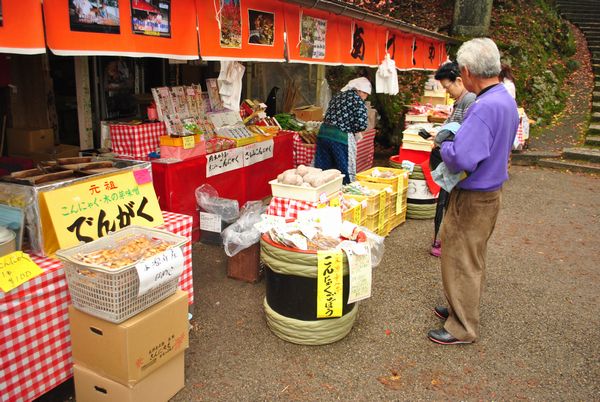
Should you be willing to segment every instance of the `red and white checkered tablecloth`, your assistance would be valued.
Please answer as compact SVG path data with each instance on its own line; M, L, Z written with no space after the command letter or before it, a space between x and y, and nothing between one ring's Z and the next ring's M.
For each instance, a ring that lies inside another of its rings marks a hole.
M156 151L159 146L159 137L167 135L165 124L162 122L155 123L147 123L135 125L121 124L110 124L110 133L113 152L122 157L138 159L148 158L148 154Z
M374 158L374 140L376 133L376 129L371 129L364 132L361 140L357 142L357 154L356 171L359 172L366 170L372 167ZM297 133L293 135L293 160L294 168L301 164L308 165L312 165L316 149L316 144L305 144Z
M70 378L73 374L72 365L68 308L70 301L67 284L62 264L59 260L31 254L32 259L46 272L7 293L0 291L0 392L0 401L27 401L35 399ZM179 287L189 292L189 303L193 303L193 294L191 248L192 217L163 211L165 224L163 228L174 233L187 237L191 240L184 246L185 268L180 280Z
M327 202L323 203L318 201L314 202L278 197L272 197L267 210L267 214L270 215L285 217L287 219L296 219L299 211L315 209L323 204L328 205L331 199L336 197L341 200L342 193L340 191L328 196Z

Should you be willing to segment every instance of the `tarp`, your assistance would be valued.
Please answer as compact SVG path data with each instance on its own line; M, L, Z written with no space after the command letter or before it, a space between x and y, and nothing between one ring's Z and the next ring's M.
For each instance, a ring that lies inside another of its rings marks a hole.
M94 2L74 0L44 0L44 15L47 43L52 52L58 55L116 55L138 57L154 57L190 60L199 58L196 30L196 12L194 0L172 0L154 1L161 13L157 16L144 11L136 11L142 14L132 16L131 2L127 0L119 0L118 7L106 6L102 7L102 2Z
M41 54L46 52L42 19L42 8L39 0L5 0L1 2L0 19L0 53L31 54Z
M285 24L287 36L287 42L288 58L290 62L299 62L316 64L337 65L341 64L340 51L340 39L338 29L338 19L333 15L327 12L313 9L307 10L291 4L285 4Z
M271 61L284 61L284 7L288 7L288 5L276 0L196 0L196 5L198 12L198 33L200 44L200 53L203 60Z

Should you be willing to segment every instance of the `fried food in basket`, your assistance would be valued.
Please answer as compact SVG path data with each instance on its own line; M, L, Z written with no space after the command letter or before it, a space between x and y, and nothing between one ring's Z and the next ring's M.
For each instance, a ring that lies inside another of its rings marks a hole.
M171 247L172 243L165 242L164 240L152 238L142 235L138 235L118 242L114 247L101 249L86 253L78 253L73 257L85 264L90 264L102 266L108 268L115 269L130 265L147 258L151 257L164 251Z

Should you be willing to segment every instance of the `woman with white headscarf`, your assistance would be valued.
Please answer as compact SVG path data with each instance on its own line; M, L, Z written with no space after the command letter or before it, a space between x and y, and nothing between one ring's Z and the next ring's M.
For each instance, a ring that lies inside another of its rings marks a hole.
M367 78L362 77L351 80L330 102L322 125L317 138L317 146L315 158L315 167L323 169L339 169L344 175L344 185L354 180L356 173L356 135L366 129L368 124L368 114L365 102L372 89L371 84Z

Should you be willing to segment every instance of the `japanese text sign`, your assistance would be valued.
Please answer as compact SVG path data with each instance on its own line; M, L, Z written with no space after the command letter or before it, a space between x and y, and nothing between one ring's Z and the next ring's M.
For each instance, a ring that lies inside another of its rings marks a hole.
M150 290L162 284L179 277L184 269L184 257L180 247L174 247L141 262L136 265L136 269L140 280L140 284L138 292L138 296L145 294Z
M317 318L326 318L341 317L343 308L343 256L341 250L319 250L317 253Z
M59 248L69 247L82 242L89 242L102 237L109 233L133 224L148 227L155 227L163 224L163 218L153 186L151 182L141 184L135 177L133 172L129 171L84 182L42 193L58 243Z
M260 162L273 157L274 143L273 139L267 141L259 142L248 145L244 147L244 166L249 166L256 163Z
M206 173L206 177L209 177L241 168L244 166L244 148L233 148L231 149L207 155Z
M358 254L352 250L347 250L347 255L349 266L349 291L348 304L371 297L372 279L372 270L370 249L366 246L364 251L363 249L362 254Z
M43 270L35 263L31 259L28 254L24 253L21 251L17 251L0 257L0 287L3 292L7 292L36 277L43 273Z

